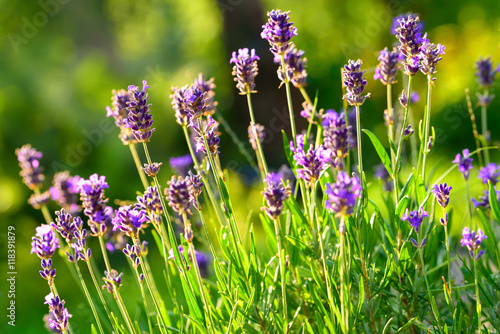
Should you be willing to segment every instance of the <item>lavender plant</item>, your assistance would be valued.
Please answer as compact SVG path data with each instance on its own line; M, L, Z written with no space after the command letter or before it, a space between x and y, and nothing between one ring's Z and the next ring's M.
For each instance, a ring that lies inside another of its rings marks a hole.
M267 163L264 147L265 127L256 121L251 98L259 98L255 81L260 59L250 47L233 52L229 61L239 94L247 97L250 120L248 139L257 160L262 207L258 213L250 213L247 224L239 219L236 206L243 200L236 198L220 147L227 145L219 130L220 115L215 97L215 80L200 74L189 84L171 89L172 111L184 134L187 155L167 158L173 175L166 181L160 160L153 160L147 147L163 130L153 128L153 114L157 120L161 115L149 102L146 80L141 88L131 84L127 90L112 90L112 106L107 108L107 117L113 117L123 144L128 146L143 186L134 197L124 193L118 202L104 194L117 181L95 173L87 179L64 172L55 175L50 191L44 191L42 154L28 144L16 150L24 183L34 192L29 202L43 213L44 221L33 231L32 250L41 260L40 276L49 283L49 291L45 293L50 313L44 318L50 332L77 333L69 323L82 317L77 310L70 315L55 286L61 278L58 255L75 274L75 284L80 285L93 315L89 329L94 333L424 333L500 332L498 312L500 253L498 234L500 212L498 182L500 170L497 164L488 160L476 177L472 165L474 154L467 149L446 161L450 168L439 176L425 171L435 137L431 125L431 88L445 46L430 43L417 16L409 14L396 20L394 33L401 44L391 50L385 47L380 53L374 77L387 87L387 108L385 116L389 154L379 138L368 129L361 129L360 108L370 95L361 60L348 60L342 71L344 111L338 113L307 94L307 60L291 39L298 33L289 12L271 10L261 35L270 45L280 82L285 85L290 117L292 141L283 130L284 150L288 163L277 170ZM417 99L411 88L413 77L424 74L427 80L426 112L420 123L409 121L409 108ZM443 182L457 166L465 181L468 212L466 223L459 245L455 232L464 221L457 216L460 185ZM296 134L291 89L300 90L303 117L309 121L304 133ZM480 84L485 89L491 87L496 73L489 58L478 64ZM374 176L363 168L363 155L375 154L381 159ZM405 150L405 142L415 131L418 127L419 149ZM402 90L400 116L393 106L392 89ZM470 197L471 182L483 187L476 200ZM400 85L395 78L401 68L408 80ZM374 147L372 151L361 138L364 132ZM377 196L375 178L383 180ZM80 264L87 266L88 274L82 275ZM96 291L86 285L89 276ZM143 159L135 146L143 146ZM419 154L419 159L407 160L408 156ZM49 209L56 208L54 221ZM409 168L401 168L404 159ZM111 258L107 253L118 250Z

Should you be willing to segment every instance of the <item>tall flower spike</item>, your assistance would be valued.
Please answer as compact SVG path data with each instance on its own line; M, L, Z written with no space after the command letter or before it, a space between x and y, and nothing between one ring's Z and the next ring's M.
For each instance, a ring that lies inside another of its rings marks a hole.
M343 83L345 86L347 91L343 98L343 99L347 100L350 105L355 106L360 106L364 103L365 99L369 97L370 93L363 95L362 94L364 90L367 83L363 75L366 71L361 71L361 66L362 62L359 58L357 61L349 60L347 65L344 65L343 79Z
M201 151L206 154L210 152L215 155L219 153L219 150L218 150L220 142L219 133L218 129L219 123L214 120L211 116L208 116L206 121L198 119L190 125L194 128L194 131L198 134L196 138L196 151ZM208 147L205 146L205 142L204 137L205 137Z
M297 169L297 178L304 179L309 187L312 187L319 178L321 174L328 166L328 162L330 159L330 151L326 149L321 145L314 150L312 143L307 152L304 149L304 135L299 135L296 137L297 147L294 147L293 142L290 142L291 151L294 152L294 159L298 165L303 166Z
M332 184L327 184L326 187L325 193L328 197L326 201L325 208L334 212L338 215L351 215L357 199L361 194L361 186L360 181L356 176L351 177L344 171L340 171L337 175L336 182Z
M69 213L67 213L64 209L60 209L62 210L56 212L56 217L55 222L52 222L51 225L61 236L63 238L69 243L71 242L74 237L74 234L76 230L76 226L72 220L73 216Z
M285 202L289 197L291 192L289 184L284 184L280 175L276 173L268 173L264 181L266 184L265 190L260 193L264 195L264 197L267 206L261 208L270 218L274 220L278 218L282 211Z
M32 248L30 253L32 254L35 253L39 258L44 259L49 259L55 253L56 249L60 247L58 243L58 239L55 233L50 225L41 225L36 228L36 235L32 238L32 242L31 244Z
M409 209L406 210L406 211L401 218L401 220L406 221L414 228L416 233L418 233L424 217L429 217L429 216L428 212L424 211L422 207L417 211L409 211Z
M32 190L41 188L43 183L44 178L43 169L40 165L39 161L42 157L42 152L37 151L36 149L32 148L30 144L26 144L20 148L15 150L21 169L20 175L23 179L23 182Z
M109 272L105 270L104 272L106 276L102 278L105 283L106 284L102 286L102 289L107 289L108 292L112 294L117 298L115 294L113 293L116 291L121 287L122 283L122 279L123 273L118 274L118 273L115 269L111 269L111 271Z
M473 168L472 163L473 159L469 157L469 150L465 148L462 152L463 156L459 153L458 153L453 161L453 163L454 163L458 164L458 168L459 170L462 174L465 180L468 180L470 171Z
M164 190L166 197L168 201L168 205L177 213L181 215L184 214L191 214L190 207L192 202L192 198L190 188L191 187L189 178L179 177L172 176L171 180L168 183L168 187Z
M209 99L207 92L203 92L198 86L194 86L194 85L185 91L184 96L184 100L185 106L190 118L191 122L193 122L193 119L198 119L207 112L208 105Z
M285 12L282 12L278 9L271 11L267 13L268 18L268 22L262 26L263 30L261 34L261 38L268 40L271 47L270 49L272 53L280 55L284 53L289 49L290 45L290 41L293 36L297 34L297 28L293 26L293 22L289 22L289 11Z
M438 203L441 207L446 208L449 202L449 197L452 186L447 186L446 182L442 184L434 185L432 192L436 197L436 199Z
M28 203L36 209L40 209L41 207L42 206L48 203L50 199L50 193L49 191L45 191L45 192L38 194L33 193L28 200Z
M379 80L385 85L392 84L396 83L396 75L399 68L399 64L404 58L401 52L396 48L391 51L390 52L387 47L380 51L378 59L380 62L375 69L374 80Z
M115 211L115 216L112 220L113 228L114 231L119 230L126 234L128 236L133 239L137 237L139 233L139 231L148 220L145 211L141 210L133 209L133 207L129 205L124 205Z
M414 19L419 17L419 15L414 13L409 12L411 13L401 14L399 15L394 17L391 26L390 31L391 29L391 34L396 35L397 33L396 29L400 27L400 23L398 22L402 19L405 19L409 17L414 18ZM418 21L417 26L420 32L423 30L423 23L420 21Z
M484 167L479 170L478 177L483 181L481 182L487 185L489 180L494 186L498 183L498 179L500 175L500 170L499 166L495 163L489 163Z
M49 190L52 198L60 206L72 214L77 214L81 209L77 203L79 193L78 184L81 178L78 176L71 176L68 171L64 171L55 174L52 181L53 185Z
M234 79L237 83L236 87L240 90L240 95L245 95L248 93L256 93L255 86L255 78L258 73L258 69L257 62L260 58L255 54L255 50L253 49L249 52L249 48L238 49L238 54L235 52L232 53L232 57L230 63L234 64L232 72Z
M189 117L190 119L189 113L186 107L184 95L188 88L187 84L186 86L180 88L176 87L171 88L172 93L169 97L172 99L171 104L175 112L176 121L179 125L183 126L187 126L189 123Z
M480 228L477 232L471 231L468 227L464 227L462 233L463 238L461 240L461 246L466 247L469 251L470 255L474 260L478 260L485 250L479 251L476 255L475 253L480 247L483 240L487 238L487 237Z
M49 324L49 328L53 330L61 331L65 331L68 325L68 321L72 316L64 306L65 302L64 300L61 300L59 296L55 296L52 292L45 297L45 303L43 304L48 304L51 316L48 318Z
M86 262L90 259L91 255L91 249L86 247L87 230L83 226L83 222L80 217L73 217L73 223L75 227L74 236L74 242L70 245L74 250L74 255L67 252L68 260L73 263L81 260Z
M214 99L215 94L214 90L216 86L214 83L214 78L210 78L209 80L205 80L203 73L199 73L198 77L194 81L194 85L198 87L203 93L206 93L206 103L207 107L205 111L204 116L213 115L215 111L215 109L218 104Z
M163 163L158 163L154 162L150 164L144 164L144 167L141 167L146 174L151 177L155 177L159 172L160 168Z
M331 110L327 110L323 117L322 127L324 132L324 147L330 151L333 166L339 170L343 168L343 159L347 156L349 148L349 131L351 127L346 125L345 119L341 117L332 109Z
M112 90L112 107L106 107L107 112L106 117L113 117L115 120L115 124L120 130L119 138L121 139L123 144L127 145L131 143L136 143L137 141L132 133L131 129L126 126L126 120L128 116L128 103L130 100L130 94L128 91L121 89L123 90Z
M255 132L254 131L251 123L248 127L248 133L249 141L251 144L252 148L256 151L258 150L257 141L255 134L256 131L257 135L257 136L260 143L264 140L266 135L264 126L260 124L256 123L254 126L255 130Z
M137 203L134 204L134 207L139 211L143 211L146 215L148 221L153 223L160 224L162 220L162 216L163 210L161 204L161 200L157 190L155 186L149 186L142 196L137 196Z
M105 189L109 187L105 180L105 176L100 176L97 174L92 174L88 180L81 178L78 184L78 188L80 192L80 198L84 209L84 213L89 219L89 226L93 235L103 235L106 230L106 224L112 214L112 208L106 206L108 200L105 196Z
M483 190L483 195L478 198L477 200L473 198L471 200L474 206L474 208L480 207L484 207L486 209L490 209L489 193L489 189L485 189L487 190ZM500 192L499 190L495 190L495 198L497 198L497 201L500 201Z
M397 33L396 36L400 42L400 50L407 60L403 61L405 69L405 74L412 76L418 72L419 66L419 55L424 42L426 40L426 35L422 36L421 29L419 25L419 18L417 17L408 16L408 19L403 18L399 20L399 27L395 29Z
M290 42L289 48L284 54L284 58L285 66L287 73L288 77L294 86L299 89L306 86L307 73L306 68L307 59L303 57L305 52L296 48L293 42ZM284 83L286 79L284 69L280 66L278 69L278 78ZM274 58L274 62L279 65L281 65L281 56L276 54Z
M429 41L425 40L421 48L419 57L421 61L420 68L421 72L425 75L432 75L436 73L435 68L438 62L443 59L440 55L446 54L444 51L446 47L440 44L435 45L434 43L429 43ZM432 80L436 80L433 77Z
M485 57L487 58L480 57L476 63L476 67L477 71L476 74L479 85L483 88L488 88L493 85L496 73L500 72L500 64L498 64L496 68L493 68L493 63L491 60L491 56Z
M131 96L130 100L127 104L129 113L126 121L127 127L131 129L133 134L139 143L144 143L149 142L153 132L156 130L152 128L153 122L153 118L150 109L151 104L148 104L149 97L145 90L149 87L145 79L143 82L143 89L141 90L136 86L132 85L128 87L128 91Z

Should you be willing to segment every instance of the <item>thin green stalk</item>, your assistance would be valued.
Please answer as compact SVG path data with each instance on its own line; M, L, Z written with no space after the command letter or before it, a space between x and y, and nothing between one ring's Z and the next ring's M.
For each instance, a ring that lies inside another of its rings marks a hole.
M402 147L403 139L403 134L407 124L410 102L411 99L409 98L411 91L411 86L412 76L409 76L408 83L407 92L408 100L404 115L403 122L401 126L401 130L398 142L397 150L394 173L395 195L395 204L399 203L399 179L398 181L399 173L399 162L401 158Z
M142 298L148 323L148 325L150 333L153 333L152 324L150 318L148 308L149 310L147 299L144 290L143 283L141 282L140 275L134 264L133 266L134 270L136 274L137 279L140 289Z
M149 187L149 184L147 180L146 175L142 169L141 162L134 144L130 142L129 147L134 161L141 180L145 190Z
M345 223L345 217L346 216L342 215L339 225L340 243L339 258L341 262L340 267L340 294L341 306L342 328L344 333L349 333L350 329L349 322L349 302L347 301L349 294L345 287L349 284L346 279L347 272L346 263L347 259L345 249L345 234L346 230ZM331 293L329 287L329 279L326 270L326 265L324 257L322 256L323 260L323 264L325 272L327 285L328 295L329 300L331 304L330 307L332 310L332 317L333 315L333 297L331 297ZM320 243L321 247L322 247L322 242Z
M104 334L105 333L103 330L97 311L90 295L85 282L82 275L78 265L78 262L75 262L75 267L77 271L78 276L80 280L80 282L84 290L85 295L88 301L95 319L100 332L100 333Z
M289 112L290 121L293 140L294 145L296 145L296 131L295 120L291 96L290 85L290 79L287 72L284 58L284 54L280 55L281 60L281 64L285 77L285 84L287 100Z
M287 301L286 283L285 278L286 275L285 270L286 270L285 265L285 253L282 245L281 234L281 226L279 216L275 219L273 219L274 224L277 243L278 253L280 264L281 283L281 287L283 307L283 321L284 326L283 327L288 329L288 319L287 308L288 310Z
M107 306L107 304L102 294L101 289L101 288L98 283L93 270L91 266L89 261L86 261L90 275L97 291L106 313L111 324L115 331L117 331L117 329L114 324L113 318Z
M336 318L335 317L334 310L334 303L333 296L330 279L331 279L327 268L326 255L323 240L323 232L324 232L320 223L320 219L316 219L317 225L317 235L319 240L321 255L321 259L325 278L327 289L327 293L330 310L332 319ZM342 241L342 235L341 238Z
M425 180L426 160L428 153L427 147L429 140L430 123L431 105L431 101L432 85L433 83L431 74L428 74L427 79L427 99L425 113L425 121L424 128L425 126L423 142L421 144L421 150L420 155L424 154L423 155L422 172L422 181L425 186Z
M388 123L388 136L391 142L394 143L394 118L395 120L394 110L392 104L392 86L389 82L386 86L387 92L387 101ZM395 168L395 156L394 152L390 146L391 162L391 166L393 171Z
M444 225L445 233L446 252L447 258L447 259L448 281L449 282L447 282L450 293L450 298L452 305L454 305L452 293L451 270L450 258L449 253L450 255L449 244L449 238L447 224L448 223L446 220L446 225ZM443 210L443 219L446 219L446 213L444 207Z
M359 106L357 105L355 106L356 114L356 119L357 139L358 161L358 171L361 182L362 188L362 190L359 202L360 203L362 207L364 207L364 203L366 196L365 197L366 190L366 186L364 183L363 165L362 154L361 132L360 119Z
M263 178L267 177L268 172L268 168L266 160L263 151L260 139L255 126L255 121L252 103L251 98L251 93L249 87L247 87L247 100L251 122L252 131L254 132L254 137L257 145L258 151L258 156L260 156L260 160L262 164L263 171L262 172L264 173Z
M487 107L484 103L481 107L481 112L482 120L481 118L482 126L482 133L484 140L488 146L489 143L488 138L489 137L488 133L487 124ZM489 151L488 149L484 150L485 160L485 165L486 165L490 162ZM484 91L484 95L485 99L487 99L489 95L489 91L490 90L486 89Z
M50 225L53 220L46 204L42 204L44 205L41 205L41 211L47 224L49 224ZM41 194L39 189L35 187L34 191L35 195L39 195Z
M481 319L481 308L482 310L480 299L479 288L478 281L477 277L478 277L476 262L476 261L478 261L471 257L471 259L473 262L475 286L476 302L476 307L478 326L478 333L481 333L482 322Z
M472 224L474 222L473 220L473 216L471 203L470 190L470 185L468 180L469 179L465 180L466 184L466 189L467 203L469 214L469 220ZM474 230L476 230L475 222L474 224Z
M194 244L193 246L192 240L188 240L189 251L191 254L193 267L195 272L195 275L202 301L204 305L206 319L208 324L208 332L213 333L215 330L215 326L213 322L209 300L206 293L201 276L198 264L195 253ZM182 218L186 229L189 223L185 211L182 215Z

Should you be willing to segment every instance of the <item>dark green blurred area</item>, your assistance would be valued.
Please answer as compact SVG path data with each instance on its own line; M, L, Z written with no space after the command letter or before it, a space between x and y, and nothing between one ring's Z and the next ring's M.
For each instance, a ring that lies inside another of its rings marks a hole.
M21 181L14 150L28 142L43 153L47 189L54 173L65 169L86 178L93 173L106 176L110 187L106 194L112 199L134 199L141 185L128 148L122 145L112 120L105 118L105 106L110 105L111 91L148 80L155 130L149 146L153 160L165 162L159 179L164 183L171 174L167 158L188 153L181 128L175 121L169 98L170 87L190 84L200 71L215 79L219 110L239 138L246 143L249 119L245 98L238 95L233 82L229 61L232 51L245 47L254 48L260 57L257 93L253 98L257 121L269 128L283 128L288 131L285 91L278 88L279 84L267 43L259 37L266 11L276 8L291 10L291 18L299 30L294 43L305 51L308 62L308 91L311 96L318 94L320 108L340 110L341 104L340 67L350 58L363 60L371 98L363 105L362 122L364 126L384 138L383 113L385 106L385 86L372 80L379 50L396 42L389 30L393 15L409 12L419 13L431 41L446 45L446 54L439 65L432 103L432 122L437 132L437 146L430 159L444 157L448 162L464 147L474 148L471 123L465 104L464 89L469 86L474 103L477 86L474 77L474 63L480 55L491 55L496 65L500 60L500 4L497 0L473 1L309 1L194 0L190 1L158 0L143 1L117 0L91 1L63 0L42 1L0 0L0 145L1 289L0 312L3 332L28 333L44 333L42 319L47 310L42 301L49 288L39 275L39 258L29 254L31 237L44 217L25 203L31 192ZM240 222L246 222L247 212L260 208L259 185L249 186L254 173L222 125L221 163L238 173L242 181L232 176L234 201L238 203ZM8 224L16 226L17 273L17 327L6 327L6 254L5 239ZM76 324L90 316L90 311L61 260L58 256L54 263L58 271L56 281ZM270 165L277 168L285 162L280 131L269 131L264 147ZM493 141L500 141L500 97L489 107L489 121ZM419 74L414 84L422 99L414 108L417 120L421 118L425 103L425 78ZM380 162L366 140L366 166ZM299 116L301 96L294 90L295 112ZM297 118L298 128L303 129L306 122ZM120 253L111 258L125 264ZM395 86L394 96L401 90L400 84ZM497 83L492 89L499 95Z

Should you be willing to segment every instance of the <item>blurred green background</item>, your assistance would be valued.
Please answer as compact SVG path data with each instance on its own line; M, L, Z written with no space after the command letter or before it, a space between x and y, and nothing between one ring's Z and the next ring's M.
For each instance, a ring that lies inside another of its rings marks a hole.
M363 105L362 122L364 126L384 138L383 113L385 106L385 86L372 80L379 50L396 42L389 30L393 16L409 12L418 13L432 42L444 44L447 48L443 61L439 63L436 85L433 91L432 123L437 130L437 145L430 157L432 162L442 158L447 162L439 170L445 170L455 155L465 147L474 148L471 126L465 103L464 89L469 86L474 102L477 85L474 78L474 63L480 55L491 55L496 65L500 60L500 4L499 0L390 1L260 0L196 0L186 1L164 0L133 1L129 0L50 0L44 1L0 0L0 155L0 251L1 267L0 296L1 332L44 333L42 317L47 312L42 300L49 289L39 275L39 258L29 254L31 237L44 217L26 203L31 191L21 182L14 150L28 142L44 154L42 161L46 174L45 187L49 187L53 173L66 169L85 178L96 172L107 177L110 188L106 194L112 199L133 199L141 186L128 149L122 145L112 120L105 118L105 106L110 105L111 91L148 80L155 129L150 146L153 160L165 162L160 177L163 183L170 177L167 158L188 153L183 137L170 105L170 87L190 84L200 71L215 79L218 108L240 140L246 143L249 119L245 98L238 95L233 82L229 61L232 51L245 47L254 48L260 57L257 93L253 98L257 121L269 128L264 147L270 165L276 169L285 161L279 129L289 130L284 89L278 90L279 83L267 42L259 38L266 11L276 8L291 10L291 17L299 31L294 40L298 48L305 50L308 61L308 91L311 96L318 94L320 108L339 110L342 105L341 94L340 68L350 58L363 60L371 98ZM239 222L246 222L248 212L260 210L260 186L252 184L255 174L222 125L221 161L232 172L231 191L237 203ZM17 273L17 327L6 326L6 234L8 225L16 226ZM73 328L81 328L90 312L60 258L56 257L58 287L74 317ZM489 121L493 140L498 140L500 96L489 108ZM414 86L423 99L413 107L419 120L424 109L425 77L418 75ZM365 136L365 166L373 166L379 162ZM463 193L463 183L456 171L450 176L457 194ZM299 118L301 97L294 89L295 111ZM112 260L124 262L122 254L115 254ZM297 118L298 128L303 130L305 122ZM473 189L473 196L481 191L479 185ZM402 89L398 83L394 95Z

